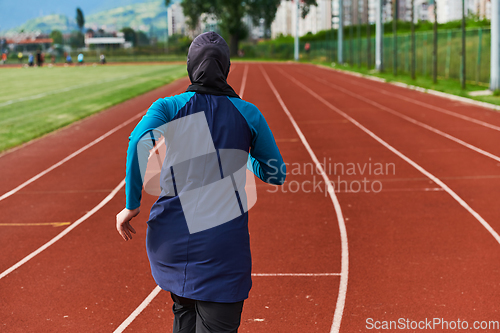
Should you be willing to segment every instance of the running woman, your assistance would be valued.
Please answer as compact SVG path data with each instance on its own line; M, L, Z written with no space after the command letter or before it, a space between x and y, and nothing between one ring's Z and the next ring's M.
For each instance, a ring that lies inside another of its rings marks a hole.
M116 228L124 240L130 240L135 231L129 222L139 213L145 169L151 149L161 149L159 142L162 136L165 140L165 155L161 175L161 195L151 209L147 230L146 245L153 278L162 289L170 292L173 300L174 325L173 332L182 333L238 332L243 304L251 288L251 258L248 225L247 203L241 179L237 177L239 167L230 165L239 159L245 173L249 169L264 182L281 186L286 178L286 168L268 124L256 106L239 98L226 80L230 70L229 47L222 37L214 32L207 32L196 37L188 50L187 69L191 83L185 93L155 101L131 134L127 154L126 177L126 207L116 216ZM206 149L189 160L187 151L198 151ZM185 125L192 119L197 119L194 125ZM151 160L155 160L155 153L151 150ZM190 200L195 202L194 206L187 205ZM225 219L220 216L232 216Z

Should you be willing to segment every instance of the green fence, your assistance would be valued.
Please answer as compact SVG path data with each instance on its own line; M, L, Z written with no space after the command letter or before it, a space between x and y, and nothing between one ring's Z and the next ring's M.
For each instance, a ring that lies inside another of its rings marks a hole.
M490 71L490 28L480 28L466 30L466 80L470 82L488 84ZM461 71L461 30L439 30L438 35L438 77L452 79L460 79ZM370 50L368 50L368 39L364 37L360 39L345 39L344 44L343 57L345 62L351 65L374 68L375 58L375 37L370 38ZM243 45L244 57L255 58L293 60L294 50L293 43L264 42L256 45ZM433 31L415 33L416 76L432 76ZM310 50L307 54L304 49L305 42L300 42L300 59L305 60L328 62L337 62L337 40L332 40L310 42ZM397 36L397 73L409 74L411 69L411 34L402 34ZM392 73L394 64L394 39L392 35L385 35L383 46L384 70ZM327 34L328 37L336 37L335 35Z

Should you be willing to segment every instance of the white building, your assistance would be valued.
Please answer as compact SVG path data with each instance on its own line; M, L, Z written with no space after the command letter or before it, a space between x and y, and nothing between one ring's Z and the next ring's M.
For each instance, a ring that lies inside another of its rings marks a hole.
M292 35L292 23L294 20L293 12L295 14L294 5L292 2L284 1L282 0L277 10L275 18L271 26L271 37L275 38L280 35Z
M428 7L429 9L429 1L423 0L417 0L419 1L415 1L415 17L414 17L416 22L421 21L429 21L430 19L429 12Z
M473 0L471 5L472 9L472 12L480 19L491 19L491 1L493 0Z
M428 18L430 21L434 21L433 9L435 1L437 2L437 19L439 23L443 23L454 20L460 20L462 17L462 0L434 0L429 0L428 13ZM470 14L476 15L482 19L491 19L491 1L499 1L497 0L465 0L465 5L466 17Z
M184 16L182 7L181 7L180 3L174 3L167 9L168 15L168 32L169 36L175 34L179 34L184 35L187 33L186 20L185 16Z
M437 19L439 23L443 23L454 20L458 20L462 18L462 0L437 0Z
M87 34L86 33L85 40L85 46L88 47L91 45L95 45L100 47L109 46L121 47L128 48L132 47L132 43L130 42L126 42L123 32L118 32L115 37L91 37L91 35Z
M303 20L300 16L299 25L299 35L301 36L307 34L308 32L315 33L322 30L330 29L332 24L331 21L332 5L332 1L326 0L317 0L318 6L311 6L308 14ZM290 1L282 0L277 10L275 19L271 26L271 34L272 38L276 38L279 34L288 35L294 35L295 33L296 19L295 21L296 13L296 6L295 1Z

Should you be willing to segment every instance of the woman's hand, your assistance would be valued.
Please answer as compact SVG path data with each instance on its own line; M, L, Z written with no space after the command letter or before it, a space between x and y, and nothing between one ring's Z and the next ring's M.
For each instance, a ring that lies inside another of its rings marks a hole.
M136 233L135 229L130 225L130 221L139 214L140 210L139 207L133 210L130 210L126 208L121 211L116 217L116 228L119 233L126 242L128 239L132 239L131 233Z

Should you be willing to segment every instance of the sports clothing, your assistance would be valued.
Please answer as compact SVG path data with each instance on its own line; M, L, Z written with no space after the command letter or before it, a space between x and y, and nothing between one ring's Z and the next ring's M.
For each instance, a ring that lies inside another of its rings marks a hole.
M172 308L174 315L173 333L236 333L240 324L243 305L243 301L232 303L220 303L199 301L183 298L171 293L171 297L174 303Z
M131 134L127 156L126 194L128 210L140 207L141 193L147 162L151 150L161 137L165 137L165 145L159 148L165 156L160 176L161 194L151 209L148 225L146 245L154 279L161 288L184 298L209 302L232 303L247 299L251 284L251 258L248 227L248 215L244 190L235 170L228 171L227 165L240 158L235 155L226 155L227 151L240 152L244 158L241 163L245 172L245 164L257 177L266 182L279 185L285 181L286 169L278 148L266 121L256 106L239 98L225 81L229 68L229 49L221 37L214 33L207 33L195 38L193 45L209 58L194 61L188 67L192 84L186 93L157 100L150 108ZM196 131L190 127L174 126L197 118ZM193 157L177 158L191 150L198 151ZM230 218L210 224L226 214ZM207 140L198 138L205 129ZM222 185L229 187L220 191ZM193 59L191 49L189 59ZM206 69L207 64L214 68Z

